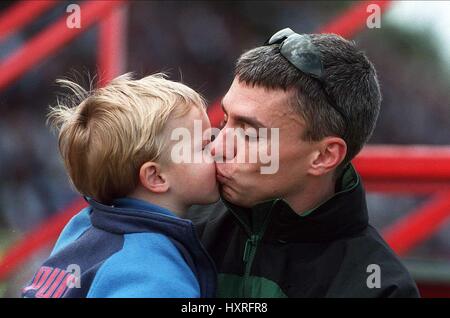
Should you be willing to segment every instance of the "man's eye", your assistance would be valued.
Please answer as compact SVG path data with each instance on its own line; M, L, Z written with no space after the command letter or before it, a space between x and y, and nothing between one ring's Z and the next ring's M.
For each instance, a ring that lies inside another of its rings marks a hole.
M245 133L245 138L250 141L257 141L259 138L259 136L255 128L249 127L251 128L246 128L244 129Z
M257 141L259 140L259 136L255 135L257 136L251 135L246 135L246 139L249 141Z

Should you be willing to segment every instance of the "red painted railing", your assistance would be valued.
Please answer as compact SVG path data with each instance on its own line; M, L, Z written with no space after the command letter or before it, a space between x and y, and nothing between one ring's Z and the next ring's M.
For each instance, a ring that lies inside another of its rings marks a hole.
M115 19L110 16L111 12L115 9L123 5L124 1L116 0L114 1L86 1L81 5L82 23L82 28L68 28L66 24L66 16L61 17L60 19L31 39L24 45L4 60L0 61L0 90L3 90L6 86L11 84L21 76L46 58L55 53L65 45L87 30L95 23L105 19L109 19L114 23ZM113 39L105 32L101 32L104 37L108 37L103 43L100 39L100 43L108 44ZM19 6L25 6L24 2L19 2ZM8 18L8 11L3 15ZM15 6L9 10L16 11ZM41 9L41 7L36 6L35 10ZM103 64L100 59L99 64ZM106 53L108 48L105 48Z
M69 29L66 25L66 16L62 17L32 38L22 47L5 59L0 61L0 91L5 88L34 67L55 53L60 49L85 32L96 23L99 23L97 58L99 81L104 84L125 70L125 34L127 2L120 0L113 1L84 1L80 7L82 28ZM86 204L82 199L77 199L61 211L56 213L33 230L25 234L6 251L0 262L0 280L4 279L31 256L34 252L55 241L63 226L69 221L71 217ZM0 15L0 41L4 40L8 35L21 28L48 9L56 5L58 1L21 1L12 5Z
M41 1L23 1L11 7L3 12L0 16L0 42L8 36L14 32L20 29L24 26L38 17L57 3L57 0L43 0Z

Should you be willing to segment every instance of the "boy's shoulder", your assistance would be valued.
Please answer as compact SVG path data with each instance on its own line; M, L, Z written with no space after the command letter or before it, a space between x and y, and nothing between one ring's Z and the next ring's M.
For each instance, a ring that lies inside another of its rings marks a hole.
M139 232L119 232L97 227L93 224L92 219L93 208L91 206L82 210L70 220L62 232L50 256L36 274L32 281L24 290L24 297L52 297L56 296L73 297L200 297L200 290L196 277L185 259L186 255L180 251L180 247L168 236L160 232L150 230ZM67 288L63 286L72 273L67 270L75 264L79 269L77 274L82 288Z
M86 207L79 212L74 216L71 219L65 226L55 244L50 256L55 254L71 243L75 241L87 230L92 226L90 218L91 207Z
M87 297L200 297L200 290L196 277L180 253L169 238L161 233L145 232L141 233L124 234L123 246L120 250L106 259L98 270L92 283Z

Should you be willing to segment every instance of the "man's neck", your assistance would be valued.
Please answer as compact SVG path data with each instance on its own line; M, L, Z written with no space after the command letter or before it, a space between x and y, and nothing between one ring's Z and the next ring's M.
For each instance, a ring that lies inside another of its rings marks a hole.
M330 198L335 194L335 189L336 179L332 176L327 176L323 178L317 178L308 182L308 187L303 188L300 192L293 193L289 195L284 198L290 206L297 214L301 215L315 208Z

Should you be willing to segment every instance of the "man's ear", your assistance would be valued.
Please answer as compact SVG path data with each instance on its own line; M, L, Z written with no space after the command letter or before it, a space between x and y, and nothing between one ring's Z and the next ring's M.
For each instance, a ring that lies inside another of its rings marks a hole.
M347 151L347 147L346 143L342 138L336 137L326 137L318 143L318 148L313 154L308 172L312 175L318 176L323 175L333 170L342 163L345 158Z
M149 161L144 163L141 167L139 172L139 176L140 184L145 188L152 192L157 193L162 193L167 192L170 186L168 181L164 174L161 173L161 166L154 162Z

